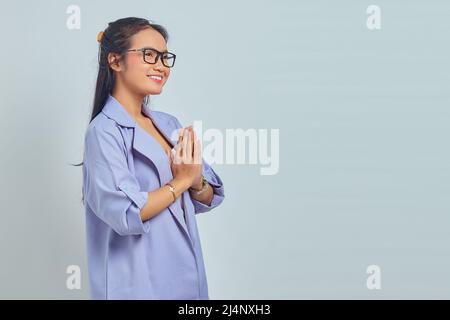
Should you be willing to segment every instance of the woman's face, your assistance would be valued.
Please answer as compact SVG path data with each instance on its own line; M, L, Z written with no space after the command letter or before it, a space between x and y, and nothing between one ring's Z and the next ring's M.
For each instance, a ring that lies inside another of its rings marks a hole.
M149 64L144 61L142 51L131 51L122 57L127 60L125 64L121 64L120 71L117 75L120 77L121 83L133 92L144 96L160 94L170 74L170 68L163 65L160 56L156 64ZM130 49L153 48L160 52L168 51L167 50L166 42L161 34L153 29L147 28L136 33L131 39L131 45ZM146 58L149 62L152 57L151 52L149 52ZM161 80L152 78L151 76L160 76Z

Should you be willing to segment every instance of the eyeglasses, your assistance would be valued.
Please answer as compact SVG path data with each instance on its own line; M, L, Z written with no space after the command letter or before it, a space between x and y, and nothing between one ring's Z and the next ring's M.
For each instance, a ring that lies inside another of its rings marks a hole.
M139 51L143 53L143 61L149 64L156 64L159 58L161 57L162 64L167 67L170 68L174 66L176 57L177 56L173 53L169 52L161 52L155 49L151 48L143 48L139 49L130 49L126 51Z

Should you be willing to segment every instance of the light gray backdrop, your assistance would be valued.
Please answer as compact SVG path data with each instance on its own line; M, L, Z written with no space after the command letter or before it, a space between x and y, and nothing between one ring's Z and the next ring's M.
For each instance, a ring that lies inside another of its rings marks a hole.
M450 298L449 178L450 174L449 130L450 42L450 3L446 1L242 1L217 1L2 1L1 8L2 43L0 52L1 124L0 195L2 204L0 230L0 298L89 299L85 245L84 210L81 201L81 168L69 166L82 160L84 132L89 119L97 69L97 34L109 21L128 16L144 17L166 26L171 36L168 47L177 54L177 63L162 95L152 98L153 108L174 114L186 125L201 119L205 129L280 129L280 169L277 175L261 176L258 165L213 165L225 183L226 199L216 210L198 216L211 299L392 298ZM82 290L70 290L66 288L67 265L79 265L82 273ZM368 290L366 269L370 264L381 267L381 290ZM68 5L77 4L81 10L81 29L69 30L66 25ZM369 30L366 25L368 5L381 7L381 30Z

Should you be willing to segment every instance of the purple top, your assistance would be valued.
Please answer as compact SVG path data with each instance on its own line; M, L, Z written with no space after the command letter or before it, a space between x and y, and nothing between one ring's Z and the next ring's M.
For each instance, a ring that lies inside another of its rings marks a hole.
M195 215L216 208L224 200L224 190L222 180L203 159L203 174L207 181L214 187L214 196L210 207L192 198L187 190L173 203L156 216L143 222L140 217L140 210L149 200L148 192L158 189L173 178L168 158L164 150L158 142L135 122L122 105L110 94L103 109L91 122L86 130L85 141L83 175L83 195L86 217L87 248L90 289L92 299L209 299L206 275ZM178 129L182 127L180 123L175 117L164 112L154 111L143 105L143 113L150 117L163 135L175 145L178 139ZM180 201L183 196L184 204Z

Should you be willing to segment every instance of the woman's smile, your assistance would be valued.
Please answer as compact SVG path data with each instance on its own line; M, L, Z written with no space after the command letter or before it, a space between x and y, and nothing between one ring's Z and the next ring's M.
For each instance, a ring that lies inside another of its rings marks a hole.
M163 79L163 77L158 75L149 75L148 77L152 80L158 83L161 83Z

